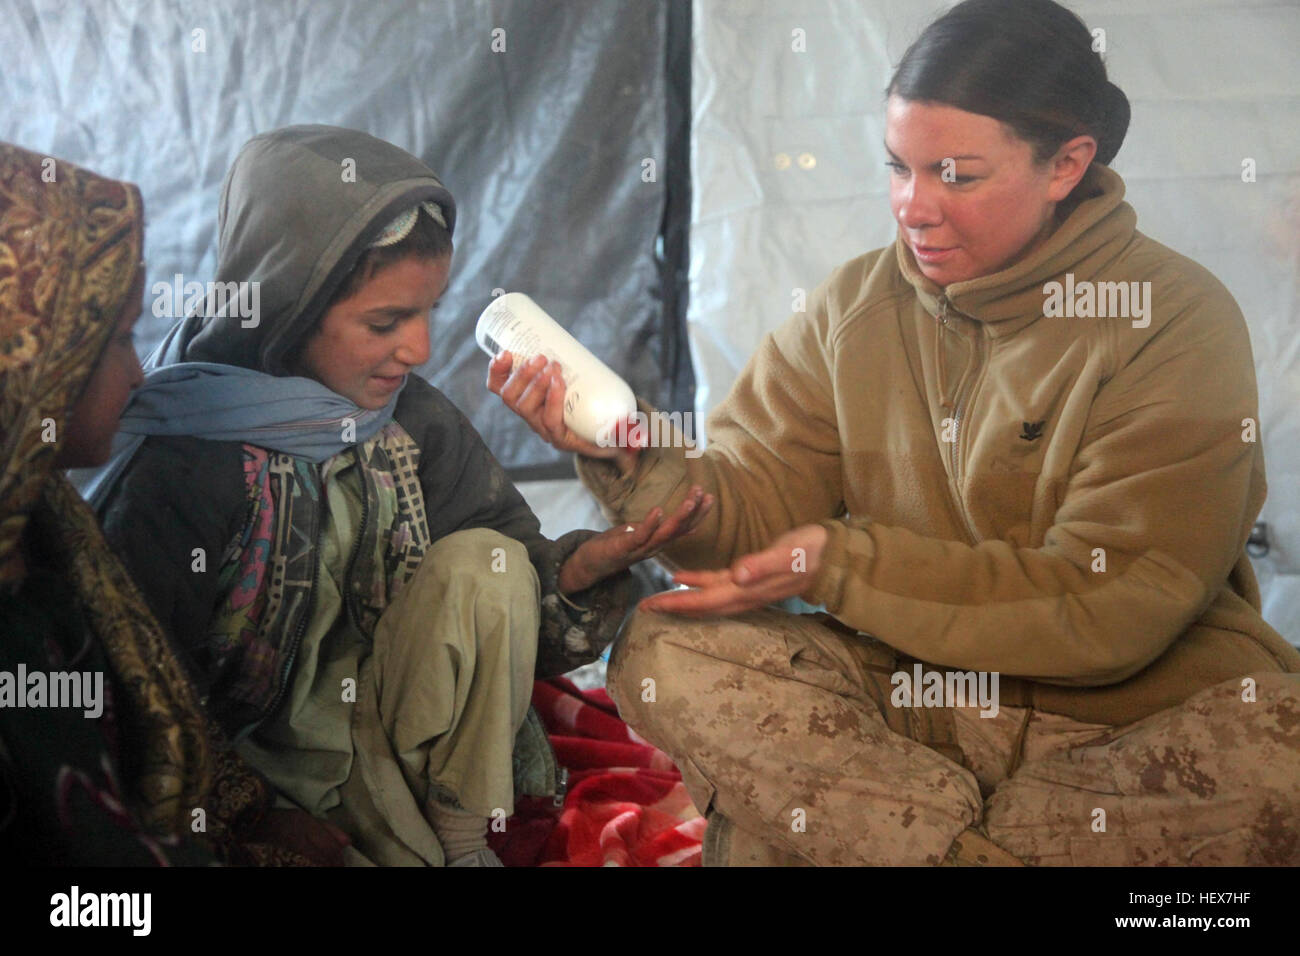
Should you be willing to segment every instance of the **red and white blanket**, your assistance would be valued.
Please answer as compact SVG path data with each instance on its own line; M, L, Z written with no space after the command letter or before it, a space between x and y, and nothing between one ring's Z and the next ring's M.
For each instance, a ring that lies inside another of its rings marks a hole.
M521 798L503 833L489 833L489 843L507 866L699 866L705 820L692 804L681 781L681 775L668 756L636 735L618 716L616 708L604 690L582 691L564 677L535 682L532 702L547 729L560 764L569 771L569 787L562 809L549 799Z

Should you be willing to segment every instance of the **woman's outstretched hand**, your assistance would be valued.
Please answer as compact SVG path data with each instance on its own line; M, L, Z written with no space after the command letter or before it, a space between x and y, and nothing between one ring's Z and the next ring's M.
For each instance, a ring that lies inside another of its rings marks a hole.
M768 548L739 558L727 569L711 571L681 571L674 575L674 580L693 589L662 592L640 601L639 607L644 610L700 617L734 615L792 597L801 596L807 591L821 566L822 554L829 534L822 525L812 524L799 527L778 538Z
M690 533L711 508L714 498L698 486L693 486L671 517L665 518L662 508L656 507L640 522L619 525L588 540L578 547L560 569L558 588L565 594L578 592L642 560L652 557L672 541Z
M505 405L521 417L533 431L554 447L562 451L576 452L589 457L615 460L622 474L628 474L634 469L640 449L635 447L602 446L581 438L566 426L563 419L565 388L559 363L549 361L542 355L535 356L533 360L515 369L511 352L504 351L490 362L487 383L488 390L499 396Z

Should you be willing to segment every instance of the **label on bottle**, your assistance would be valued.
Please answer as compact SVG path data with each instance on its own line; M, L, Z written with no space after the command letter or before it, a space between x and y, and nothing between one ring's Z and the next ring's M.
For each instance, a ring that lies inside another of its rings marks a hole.
M503 351L511 351L516 367L531 361L537 354L542 354L550 361L559 361L561 365L561 375L567 390L574 388L581 375L571 362L565 362L553 349L546 346L543 336L545 328L516 314L507 303L497 300L484 315L477 330L480 344L495 357ZM502 346L503 341L510 345Z
M559 364L565 389L564 419L567 426L587 441L596 441L616 423L636 413L636 400L628 385L527 296L520 293L508 293L494 300L481 315L475 329L476 340L483 350L495 358L505 351L512 353L517 367L533 360L539 355Z

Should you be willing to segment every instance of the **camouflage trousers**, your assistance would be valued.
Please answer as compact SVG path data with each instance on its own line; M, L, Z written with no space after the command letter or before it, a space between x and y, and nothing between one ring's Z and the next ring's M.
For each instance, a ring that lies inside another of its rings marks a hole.
M703 852L705 865L935 865L974 845L980 862L1041 865L1275 865L1300 863L1300 674L1254 673L1254 701L1245 701L1241 679L1207 688L1180 704L1123 727L1089 724L1023 707L999 707L995 716L981 717L980 705L934 709L932 732L917 732L919 708L898 708L891 703L889 674L900 665L893 650L872 637L831 629L815 618L768 609L708 622L640 611L628 622L611 658L608 689L629 725L676 760L695 805L710 819Z

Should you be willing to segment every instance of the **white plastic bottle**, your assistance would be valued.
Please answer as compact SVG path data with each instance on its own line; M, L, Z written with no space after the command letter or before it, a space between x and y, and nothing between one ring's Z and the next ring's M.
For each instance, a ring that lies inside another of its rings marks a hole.
M626 383L562 327L526 294L514 292L500 295L487 307L478 320L475 335L478 345L493 358L505 350L511 353L516 367L540 354L560 363L565 388L564 421L568 428L585 440L602 445L617 445L619 423L636 414L637 408L633 392Z

